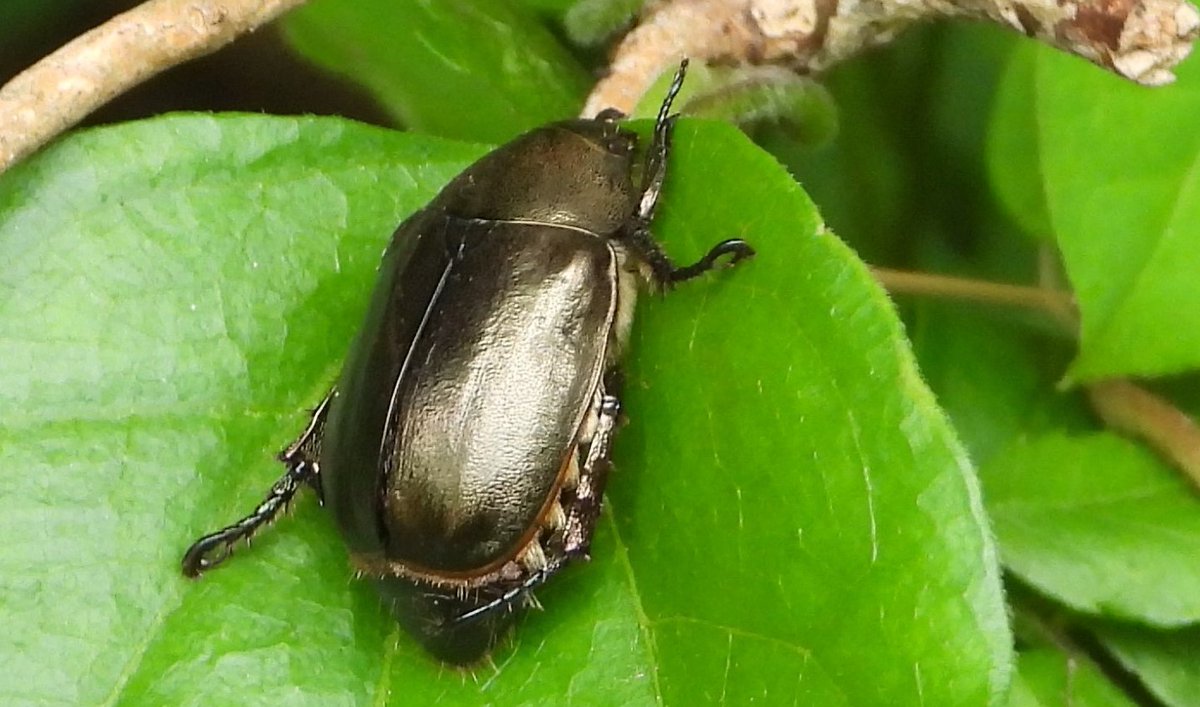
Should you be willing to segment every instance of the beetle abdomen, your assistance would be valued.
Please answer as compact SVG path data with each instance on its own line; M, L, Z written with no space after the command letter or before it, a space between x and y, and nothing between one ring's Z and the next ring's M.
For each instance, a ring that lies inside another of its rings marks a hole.
M385 558L413 570L472 575L489 571L512 557L528 542L541 516L556 499L566 463L575 446L577 432L599 383L616 302L615 258L606 240L579 230L525 223L466 221L455 223L454 255L397 383L387 426L396 432L382 452Z

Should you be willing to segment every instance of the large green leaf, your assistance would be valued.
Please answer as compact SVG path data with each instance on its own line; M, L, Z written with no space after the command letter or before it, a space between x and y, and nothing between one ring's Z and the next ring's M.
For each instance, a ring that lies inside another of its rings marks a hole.
M1133 707L1134 703L1127 698L1090 662L1070 657L1056 650L1048 648L1039 648L1018 653L1017 667L1009 703L1010 707Z
M1040 238L1050 238L1054 231L1049 212L1039 144L1042 137L1038 127L1038 116L1035 109L1037 85L1033 79L1038 56L1036 44L1024 42L1014 48L1007 61L996 94L991 123L987 132L987 164L990 180L997 197L1026 234Z
M192 538L249 510L279 472L270 455L294 436L332 378L366 301L379 254L395 224L482 150L328 119L183 116L82 133L64 140L0 180L0 527L0 604L1 700L7 703L252 704L406 703L697 704L711 701L822 704L996 704L1005 692L1010 648L996 565L970 467L920 379L890 305L849 251L821 227L811 204L781 169L727 126L682 123L658 231L673 254L685 261L723 237L744 236L760 249L758 259L642 303L625 402L631 422L619 439L609 509L596 537L594 563L571 570L538 594L548 610L530 614L490 665L468 674L438 666L396 629L367 585L352 581L332 523L309 498L226 567L194 583L178 576L179 554Z
M947 514L932 509L973 498L967 464L916 371L890 305L862 267L832 235L822 230L796 187L772 161L755 152L751 163L740 141L704 140L684 132L677 141L677 171L708 177L674 181L660 222L669 244L696 255L721 236L743 236L759 247L759 259L723 282L683 288L658 306L644 308L635 347L628 406L634 419L619 451L635 449L641 462L613 492L616 514L638 575L641 599L647 616L669 628L657 654L669 665L704 665L704 671L664 682L666 690L704 686L706 695L726 694L731 703L743 703L770 685L788 691L793 675L814 675L794 686L796 702L818 704L901 704L920 697L949 705L972 693L983 702L983 684L951 688L932 699L923 672L931 663L943 669L969 655L1005 655L1007 633L998 617L979 608L997 601L995 578L979 571L989 546L975 533L981 522L975 500ZM789 656L768 680L722 689L721 665ZM732 576L757 566L777 568L777 581L749 584ZM882 654L906 655L898 661L860 660L866 635ZM650 413L639 412L666 403L672 412L652 428ZM953 639L941 628L962 621L977 626ZM740 180L728 166L740 162L761 175ZM979 629L991 645L976 643Z
M922 370L943 408L947 411L971 453L972 458L984 468L991 458L1005 449L1017 437L1039 427L1056 427L1065 423L1061 408L1063 394L1053 391L1053 374L1042 370L1041 364L1055 357L1045 349L1051 348L1016 322L1004 319L1001 312L980 310L979 305L938 302L923 302L916 306L910 331ZM985 508L993 499L985 494Z
M1157 631L1138 626L1107 624L1096 627L1103 645L1112 651L1125 668L1137 675L1148 690L1170 707L1192 707L1200 693L1200 635L1200 627L1195 626L1173 631Z
M290 14L284 22L288 37L301 53L320 65L362 82L404 126L457 139L505 141L526 129L578 112L587 88L587 75L530 11L508 0L445 0L414 2L387 0L317 0Z
M1200 535L1200 506L1187 482L1141 447L1108 433L1079 437L1052 435L1016 442L981 469L990 514L994 521L1005 565L1034 587L1077 610L1165 626L1179 626L1200 621Z
M1026 213L1020 220L1033 229L1044 220L1038 202L1043 193L1052 227L1078 298L1082 317L1081 351L1069 374L1076 381L1123 375L1163 375L1200 367L1200 308L1179 305L1200 300L1200 278L1196 278L1195 254L1200 251L1200 135L1194 120L1200 112L1200 63L1193 61L1180 66L1178 83L1158 90L1137 86L1083 62L1040 47L1034 59L1018 56L999 103L997 132L1008 137L990 158L1001 163L992 169L1010 203ZM1020 145L1013 135L1027 135L1027 144ZM1036 167L1028 157L1037 153Z

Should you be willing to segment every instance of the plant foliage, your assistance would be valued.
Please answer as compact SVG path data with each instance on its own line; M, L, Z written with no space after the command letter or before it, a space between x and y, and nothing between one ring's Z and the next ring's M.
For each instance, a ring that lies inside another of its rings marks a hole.
M498 704L1127 705L1153 698L1174 707L1195 699L1200 647L1200 508L1194 491L1161 456L1101 426L1076 385L1110 376L1174 374L1155 388L1187 413L1198 414L1195 246L1198 70L1185 64L1178 85L1154 91L1127 86L1096 68L983 28L930 29L824 77L840 121L836 139L819 147L772 131L765 152L728 124L681 120L655 232L675 259L686 263L729 236L752 242L757 258L659 295L644 293L634 328L613 474L591 561L572 568L537 593L546 610L529 612L490 662L464 673L437 664L390 620L370 586L353 580L334 526L311 495L222 569L193 582L179 576L178 559L191 540L249 511L281 471L272 456L297 435L334 378L371 292L380 253L397 225L494 143L577 110L596 59L562 39L570 1L471 0L402 3L317 0L284 21L298 53L366 88L409 133L328 118L228 114L165 116L73 133L0 178L0 626L0 702L7 704ZM1038 283L1046 253L1061 252L1062 283L1078 294L1080 338L1037 313L885 295L864 263L1013 282Z

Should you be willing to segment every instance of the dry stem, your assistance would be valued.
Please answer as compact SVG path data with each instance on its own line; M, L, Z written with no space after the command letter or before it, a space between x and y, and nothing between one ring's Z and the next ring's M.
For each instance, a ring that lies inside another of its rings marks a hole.
M51 54L0 88L0 173L80 121L83 117L118 95L166 69L214 51L304 2L304 0L150 0L81 36Z
M1184 473L1195 486L1200 490L1200 426L1189 416L1171 403L1134 382L1124 379L1112 379L1084 385L1089 402L1100 419L1112 430L1144 442ZM1073 297L1058 290L990 282L930 274L899 271L876 267L871 269L876 278L889 292L951 298L1030 309L1048 314L1072 334L1078 333L1078 318Z
M1106 424L1117 431L1142 440L1159 453L1170 460L1185 473L1196 488L1200 490L1200 430L1195 421L1168 401L1149 391L1126 380L1115 379L1089 385L1087 389L1093 408Z
M1049 315L1069 332L1074 333L1078 325L1074 299L1070 294L1045 288L983 281L935 274L903 271L877 267L872 267L872 274L890 292L943 297L1036 310Z

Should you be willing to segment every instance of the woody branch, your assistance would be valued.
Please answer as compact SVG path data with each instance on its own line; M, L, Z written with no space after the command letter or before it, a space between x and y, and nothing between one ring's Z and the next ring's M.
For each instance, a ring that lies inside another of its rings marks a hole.
M0 88L0 173L60 134L118 95L173 66L210 53L304 2L304 0L150 0L71 41Z
M1188 55L1200 29L1200 13L1184 0L893 0L660 0L649 4L637 26L617 45L608 75L596 85L582 114L591 115L608 106L629 112L656 77L683 57L738 64L783 63L805 73L819 72L859 52L891 40L914 23L942 18L967 18L1000 24L1070 53L1076 54L1138 83L1153 86L1173 81L1172 68Z

